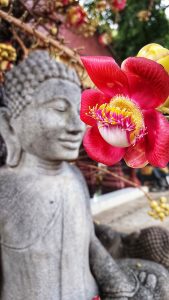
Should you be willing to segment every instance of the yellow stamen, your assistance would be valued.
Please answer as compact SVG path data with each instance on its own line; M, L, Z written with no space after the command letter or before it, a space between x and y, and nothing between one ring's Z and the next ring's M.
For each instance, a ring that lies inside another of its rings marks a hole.
M126 135L123 136L128 139L126 145L135 143L136 139L141 138L145 133L144 119L141 111L134 102L127 97L119 95L112 98L109 103L105 103L99 106L97 103L93 108L89 107L88 115L96 120L99 129L106 126L107 128L109 127L113 129L113 126L123 131L126 131ZM117 129L116 132L117 135Z
M134 140L136 136L138 136L142 128L143 130L144 126L144 121L142 113L135 103L128 98L123 96L116 96L110 101L109 105L110 109L112 109L116 108L116 111L122 114L127 117L130 116L133 124L135 124L135 129L132 133L131 131L130 138L132 140Z

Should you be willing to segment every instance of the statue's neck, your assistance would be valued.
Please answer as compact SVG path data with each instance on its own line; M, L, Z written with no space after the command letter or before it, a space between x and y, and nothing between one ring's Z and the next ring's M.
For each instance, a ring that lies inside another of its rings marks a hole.
M24 152L22 155L21 161L20 162L18 168L23 169L31 169L33 173L34 172L44 175L53 175L53 176L61 172L64 162L62 161L53 161L45 160L33 155Z

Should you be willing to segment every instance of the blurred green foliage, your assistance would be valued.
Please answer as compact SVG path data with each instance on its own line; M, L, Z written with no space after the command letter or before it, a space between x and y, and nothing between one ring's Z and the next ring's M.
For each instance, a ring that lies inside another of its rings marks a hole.
M141 48L145 45L153 42L158 43L167 48L169 48L169 20L165 14L165 10L167 5L167 1L169 7L169 0L166 0L166 4L164 5L161 0L127 0L127 4L124 10L118 13L111 10L107 10L99 14L99 20L98 33L106 32L105 31L112 35L112 42L109 48L113 56L115 56L117 60L121 61L130 56L135 56L139 50ZM95 7L99 0L94 1L90 0L85 1L85 5L88 11L92 13ZM115 24L117 24L117 30L113 29ZM98 16L98 12L96 12L97 18Z
M132 0L128 0L126 10L122 11L120 17L118 34L113 42L113 47L116 54L122 61L125 57L136 55L140 48L141 48L145 45L153 42L158 43L167 48L169 48L169 21L166 16L164 6L162 6L160 0L155 0L148 21L140 21L138 17L139 12L147 9L149 1L145 0L138 1Z

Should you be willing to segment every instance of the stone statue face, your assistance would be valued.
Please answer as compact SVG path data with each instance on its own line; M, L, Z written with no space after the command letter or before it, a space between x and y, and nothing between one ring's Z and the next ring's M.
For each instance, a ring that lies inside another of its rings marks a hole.
M81 92L80 88L74 83L64 79L58 79L52 78L41 83L35 90L32 96L31 104L27 105L16 119L12 118L10 124L17 138L20 143L21 149L40 158L52 161L59 160L69 160L76 159L78 155L80 145L82 141L83 133L85 128L79 117L79 111Z

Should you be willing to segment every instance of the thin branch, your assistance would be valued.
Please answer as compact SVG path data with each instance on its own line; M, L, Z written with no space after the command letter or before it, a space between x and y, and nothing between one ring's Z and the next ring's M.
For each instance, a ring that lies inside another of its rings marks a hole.
M130 180L125 178L122 176L118 175L111 171L107 170L104 169L104 168L92 165L93 164L88 164L88 166L92 169L101 171L107 174L109 174L113 176L113 177L121 180L141 190L142 192L148 200L149 202L153 201L153 200L149 194L150 193L145 192L144 189L137 184ZM86 164L80 162L80 166L86 166Z
M50 37L48 37L44 34L37 30L35 30L29 25L16 18L1 10L0 11L0 18L1 18L17 27L23 32L36 37L44 43L52 46L58 49L59 50L63 50L66 55L74 61L83 69L83 65L80 59L79 55L69 48L63 45L58 41Z
M24 57L27 57L29 52L29 51L26 47L22 40L19 36L14 28L12 28L13 38L17 41L21 48L24 54Z
M21 0L20 1L21 5L22 5L27 13L33 16L33 14L31 10L31 8L30 10L28 6L27 8L27 5ZM23 21L23 20L22 19L22 21Z
M32 9L34 9L40 1L39 0L35 0L35 1L33 5Z
M148 8L148 9L150 12L153 8L154 4L154 0L150 0Z

